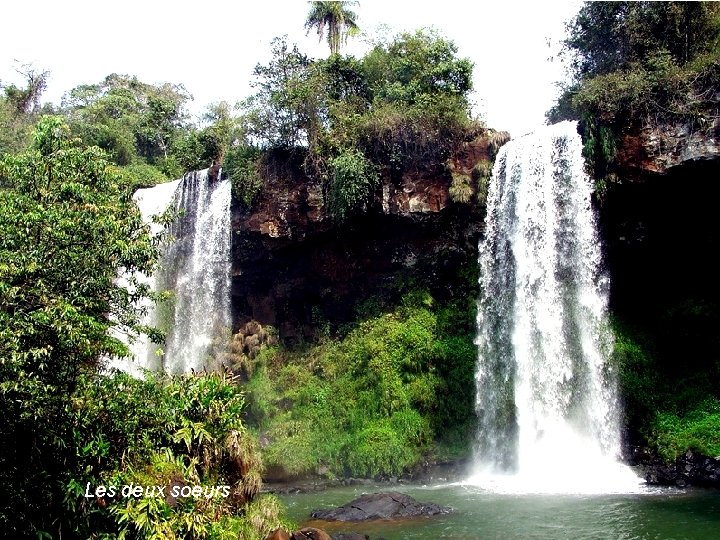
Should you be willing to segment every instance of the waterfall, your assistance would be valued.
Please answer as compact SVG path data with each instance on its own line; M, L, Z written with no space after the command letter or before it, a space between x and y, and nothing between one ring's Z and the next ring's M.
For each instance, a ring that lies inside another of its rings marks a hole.
M619 412L614 369L607 362L612 345L607 313L609 280L602 270L601 252L591 200L592 182L583 171L582 144L574 122L562 122L503 145L496 159L488 200L485 236L479 247L480 285L477 341L479 353L476 376L477 395L476 404L480 425L476 450L477 472L475 482L499 481L507 488L528 491L614 491L620 481L624 490L638 485L635 475L615 461L619 453Z
M130 353L130 358L117 358L109 360L109 367L127 372L137 377L142 377L142 369L157 370L162 368L160 357L156 353L158 346L151 343L146 335L125 336L116 332L114 336L127 343ZM141 213L145 222L149 224L152 234L157 235L162 232L163 224L154 222L152 218L165 212L173 202L178 186L182 180L177 180L156 185L151 188L138 189L132 197ZM152 301L144 297L136 307L146 313L142 324L155 325L155 307ZM135 276L137 281L147 286L153 291L159 291L158 277L156 274L150 275L139 273ZM125 275L120 275L118 279L119 284L129 289L130 285Z
M228 179L210 183L207 169L186 174L183 179L136 191L134 198L144 217L156 234L161 226L153 224L151 218L173 207L178 217L170 227L169 237L154 275L143 277L154 292L167 292L168 299L154 306L144 305L148 312L145 323L163 330L167 333L165 345L152 343L142 335L130 344L133 361L113 361L111 366L139 375L141 369L162 370L171 373L180 373L212 367L208 361L212 354L214 346L222 345L223 340L229 336L231 322L229 298L230 286L230 254L231 240L230 217L231 185Z
M169 324L165 350L164 367L167 372L180 373L209 367L209 356L214 345L220 345L223 338L229 338L230 326L230 256L231 238L230 215L231 187L229 179L210 184L207 170L186 174L176 193L176 208L181 215L171 228L171 233L175 240L168 246L162 260L163 287L173 293L172 303L175 309L168 309L173 315Z

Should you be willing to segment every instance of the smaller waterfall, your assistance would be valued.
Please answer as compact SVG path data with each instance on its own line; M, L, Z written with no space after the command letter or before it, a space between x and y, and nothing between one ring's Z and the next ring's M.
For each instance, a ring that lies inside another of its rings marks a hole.
M608 280L601 270L601 254L591 202L592 182L583 172L582 145L575 123L563 122L505 144L497 157L489 193L485 237L480 246L481 295L478 307L477 409L480 420L477 453L479 483L501 479L502 489L525 491L594 492L635 489L639 483L630 470L615 462L619 449L618 408L614 375L607 363L612 344L607 317Z
M157 353L159 346L152 344L146 335L130 336L124 336L118 335L117 337L127 342L131 353L130 358L116 359L110 360L109 367L124 371L138 377L142 376L142 369L157 370L162 369L161 358ZM165 212L171 205L175 197L175 193L182 180L177 180L160 184L150 188L139 189L134 193L133 198L141 213L145 222L149 224L152 234L156 235L161 233L163 225L153 222L152 218ZM137 307L147 313L143 324L155 325L155 306L151 300L144 298ZM160 288L157 275L148 275L137 273L135 278L155 292ZM120 284L126 287L130 286L127 280L122 274L118 279Z
M166 340L164 369L172 374L204 369L208 364L208 356L216 340L229 337L231 321L229 300L230 290L230 255L231 239L230 218L231 186L229 180L222 180L210 185L207 170L187 174L176 193L176 208L181 215L170 231L175 240L170 244L162 260L162 274L163 288L174 293L172 315Z
M144 217L156 234L162 225L152 223L152 217L173 207L178 217L170 227L170 236L159 262L159 267L152 276L141 277L156 292L168 292L168 299L153 306L148 300L143 306L148 312L146 324L162 329L167 333L165 345L152 343L144 336L140 336L130 343L132 361L113 361L110 365L139 376L141 369L162 370L171 373L182 373L209 367L208 362L213 346L228 337L231 325L229 300L230 282L230 254L231 241L230 218L231 188L229 180L210 182L207 169L186 174L183 179L136 191L134 198Z

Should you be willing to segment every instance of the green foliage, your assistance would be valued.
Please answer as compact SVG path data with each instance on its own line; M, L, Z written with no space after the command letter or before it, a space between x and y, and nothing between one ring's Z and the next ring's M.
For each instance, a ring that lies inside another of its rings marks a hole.
M229 149L225 157L224 164L224 170L230 179L232 185L234 197L247 209L251 208L253 204L261 192L264 184L263 180L258 171L261 154L259 150L253 147L243 146L237 146Z
M353 475L369 477L375 477L382 474L387 475L398 475L416 464L421 457L420 450L422 446L416 444L402 436L392 422L393 418L376 420L370 423L351 438L345 449L346 454L345 458L348 468Z
M138 328L138 316L132 302L148 291L137 282L134 294L117 284L117 273L123 268L132 283L134 271L150 272L156 255L156 246L117 169L110 165L99 148L85 148L69 137L68 126L58 117L43 117L34 132L33 145L27 152L0 160L0 175L4 188L0 190L0 328L0 403L8 417L1 427L3 439L16 441L12 447L2 444L0 480L12 496L1 512L4 523L12 515L14 525L30 531L38 524L28 525L38 513L59 516L56 477L68 467L68 422L64 412L84 370L96 368L101 358L124 354L127 348L109 332L112 327L122 332ZM11 524L3 523L2 528L12 532Z
M472 63L467 59L456 58L457 47L451 42L442 38L432 31L421 30L414 33L405 33L388 43L378 43L363 61L369 84L375 97L386 103L401 103L407 105L416 105L426 101L429 96L452 96L463 101L472 87Z
M638 128L663 122L682 123L692 129L704 129L718 104L714 90L720 82L720 4L713 2L587 2L569 26L570 36L565 43L565 50L573 59L574 79L559 98L557 103L546 115L553 122L568 118L581 119L585 145L585 154L590 172L602 183L612 182L616 149L621 132L629 127Z
M335 0L331 1L313 1L304 26L308 32L314 27L316 28L320 41L327 32L327 39L331 55L339 54L340 44L347 42L347 37L358 33L359 29L356 22L357 15L347 7L359 2L342 1Z
M472 62L457 57L457 49L453 43L431 32L421 31L412 34L404 34L389 42L378 43L362 60L332 54L328 60L312 61L282 40L273 41L273 58L268 65L255 67L257 93L243 104L249 137L265 150L301 148L304 154L304 171L313 179L322 182L333 214L342 220L351 207L367 209L368 197L375 182L375 176L395 178L405 170L431 162L443 163L460 142L479 127L468 118L468 95L471 89Z
M363 212L370 206L376 191L380 184L378 173L375 166L360 152L356 150L345 150L331 161L332 179L329 190L329 207L331 215L338 221L343 221L355 213Z
M565 43L566 50L575 54L573 67L577 78L584 78L627 69L633 63L642 62L659 51L664 51L677 63L682 65L705 53L718 51L720 43L720 6L714 2L586 2L569 25L569 36Z
M191 97L181 85L150 85L130 76L113 74L98 84L78 86L63 97L63 110L68 119L73 132L89 145L96 145L106 150L114 162L120 165L128 165L137 161L154 164L169 158L174 142L187 127L184 106Z
M651 441L656 447L661 457L668 461L672 461L689 449L711 457L720 456L720 400L715 398L704 401L688 412L682 415L672 412L659 412L652 425Z
M624 397L624 411L626 423L631 426L646 426L650 421L660 405L660 381L658 376L656 363L645 344L643 339L616 319L613 325L613 331L615 339L611 362L618 369L620 394Z
M312 122L312 109L315 98L310 81L310 61L307 56L301 53L295 45L291 50L284 38L275 38L272 43L273 58L267 66L258 64L254 71L256 93L242 104L249 136L258 140L262 147L291 148L308 142L309 137L308 130Z
M97 147L86 148L70 136L69 128L59 117L44 117L38 124L30 151L0 161L0 175L4 187L0 191L0 313L0 405L8 416L0 426L1 439L14 443L0 446L0 481L10 495L0 506L0 523L5 533L18 538L31 535L50 536L137 538L218 538L228 534L217 524L221 518L228 528L243 529L247 539L265 534L241 514L259 490L262 466L256 443L242 425L244 398L239 386L221 374L137 380L124 374L100 375L101 359L123 355L127 348L110 332L140 329L134 301L148 291L132 277L136 271L150 272L158 249L131 198L131 184ZM86 497L87 486L132 484L147 485L228 485L228 498L215 492L208 498L184 498L176 504L163 498ZM116 283L120 269L135 286L133 294ZM270 515L257 523L275 523Z
M126 179L127 184L133 188L145 188L154 186L168 181L168 176L156 166L143 163L136 163L120 168L120 172Z
M449 426L463 425L473 416L472 384L476 351L470 334L458 328L458 321L466 317L454 306L439 306L426 291L415 290L405 295L400 305L384 312L376 310L340 340L323 342L311 348L293 352L278 349L263 358L247 387L252 421L269 442L263 457L270 468L280 467L289 475L300 475L321 471L325 474L375 476L400 474L418 464L434 442L456 437L456 455L466 452L468 440L450 432Z
M596 180L596 186L605 186L614 179L614 175L611 171L614 163L619 142L617 136L611 128L599 122L590 114L586 114L583 123L583 155L588 171ZM599 196L603 195L604 190L599 190Z
M14 84L0 84L1 93L0 98L0 157L9 153L22 151L29 142L32 127L41 113L40 100L43 91L45 90L49 72L36 70L31 65L24 65L15 70L25 78L25 87L19 87Z
M227 530L239 525L230 523L233 519L252 529L253 525L239 515L259 490L262 466L256 443L245 430L241 421L244 399L239 386L222 374L192 375L170 378L149 376L143 381L118 372L112 377L87 377L82 380L67 410L71 422L72 448L78 449L71 469L62 473L67 486L65 503L72 516L75 532L85 537L92 532L144 538L213 538L223 531L216 526L218 519L225 518ZM116 485L167 486L165 495L171 494L170 486L199 485L209 490L201 498L181 497L174 502L169 497L87 499L82 495L88 482L92 485ZM228 485L227 497L211 487Z
M476 182L477 188L476 196L479 204L486 204L490 182L492 175L492 162L485 160L481 160L473 167L472 174L472 179Z
M473 193L473 188L471 184L471 177L465 174L453 173L452 176L452 181L449 190L450 199L458 203L467 203L471 200Z

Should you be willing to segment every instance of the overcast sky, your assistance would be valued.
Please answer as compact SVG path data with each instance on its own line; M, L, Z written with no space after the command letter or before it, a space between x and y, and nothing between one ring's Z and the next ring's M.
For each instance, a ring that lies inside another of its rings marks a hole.
M193 2L157 0L37 0L30 3L13 2L1 7L4 22L0 37L0 82L21 84L23 80L12 69L19 64L32 63L35 68L50 70L51 76L45 98L58 104L63 93L78 85L100 82L109 73L130 74L148 83L182 83L195 98L190 110L197 114L209 103L222 100L234 102L250 94L249 82L254 65L268 60L271 39L287 34L289 40L311 57L327 57L327 46L312 32L306 36L303 26L309 3L302 1L271 1L255 2L208 0ZM364 0L355 8L361 28L368 36L377 35L385 25L388 34L430 26L457 44L460 55L473 60L476 109L492 128L509 130L516 137L543 123L545 113L557 92L554 83L564 76L557 56L565 22L579 9L579 1L539 2L463 2L448 0L433 2ZM366 39L354 38L344 50L357 56L367 51Z

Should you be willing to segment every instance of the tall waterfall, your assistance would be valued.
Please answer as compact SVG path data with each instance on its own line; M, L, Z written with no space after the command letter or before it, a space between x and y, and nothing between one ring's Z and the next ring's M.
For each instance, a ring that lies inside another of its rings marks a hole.
M135 361L115 365L127 371L138 372L140 368L155 370L162 369L170 373L181 373L205 368L215 342L227 336L231 326L229 297L230 283L230 250L231 240L230 217L231 187L228 179L210 183L207 170L189 173L181 180L136 191L135 199L143 215L147 220L173 206L179 218L170 226L170 237L160 261L159 268L147 281L155 292L167 292L169 299L150 309L147 323L167 331L167 337L164 346L139 339L130 347Z
M475 479L501 478L504 486L525 491L614 491L620 483L637 486L635 475L614 461L619 452L618 408L614 370L606 363L613 343L607 320L608 279L602 271L600 248L591 201L592 182L583 172L582 145L575 123L562 122L510 142L500 150L493 171L488 200L485 237L480 246L480 289L477 342L479 354L476 376L477 394L476 406L480 422L476 456L479 471Z
M173 293L174 310L166 341L164 369L172 373L179 373L195 370L200 370L208 365L208 357L215 340L220 339L230 331L230 256L231 239L230 216L231 188L229 179L210 184L207 170L187 174L176 193L176 208L181 215L170 231L175 240L168 246L162 261L163 287Z

